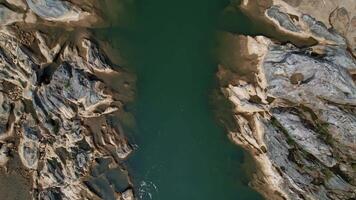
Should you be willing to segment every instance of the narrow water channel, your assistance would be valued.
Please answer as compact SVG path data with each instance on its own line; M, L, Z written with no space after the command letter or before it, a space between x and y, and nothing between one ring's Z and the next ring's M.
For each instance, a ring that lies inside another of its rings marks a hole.
M218 22L221 12L229 2L228 0L137 0L135 8L136 12L134 29L128 31L121 28L111 28L106 36L112 41L112 45L117 46L125 54L137 75L137 98L132 109L136 118L137 130L133 136L138 147L127 163L135 183L138 187L136 192L141 200L249 200L262 199L257 193L247 186L248 179L243 168L244 155L242 150L229 141L224 130L216 121L209 99L213 88L217 66L212 51L215 45ZM123 37L126 42L121 42Z

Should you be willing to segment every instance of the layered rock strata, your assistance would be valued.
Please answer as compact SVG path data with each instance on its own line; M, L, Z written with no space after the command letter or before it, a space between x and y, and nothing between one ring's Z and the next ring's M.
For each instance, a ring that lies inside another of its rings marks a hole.
M54 24L46 25L51 22L62 22L64 26L74 26L83 20L86 26L94 26L87 17L98 20L97 13L92 12L90 5L96 5L91 1L31 0L10 0L0 5L1 21L0 36L0 164L3 171L12 172L14 163L18 162L22 165L17 167L17 172L27 177L32 188L31 194L33 199L55 200L60 199L76 200L89 199L134 199L129 176L121 163L133 151L123 132L118 119L118 113L123 111L123 107L127 100L132 98L133 79L126 77L133 77L120 67L113 64L100 47L99 43L87 32L83 33L71 32L66 31ZM107 74L119 78L125 78L125 86L119 91L107 86L104 78ZM26 22L26 15L33 12L42 23L34 21Z
M224 33L225 50L218 73L224 95L228 98L232 105L233 119L235 127L229 129L229 137L250 152L256 162L258 168L251 185L269 199L356 199L356 86L355 82L356 62L354 55L354 31L356 25L351 23L356 10L356 3L352 1L305 1L301 0L289 1L247 1L242 2L241 8L246 12L259 10L259 16L254 13L256 19L271 23L288 37L313 38L317 44L310 46L298 46L262 36L240 36L229 33Z

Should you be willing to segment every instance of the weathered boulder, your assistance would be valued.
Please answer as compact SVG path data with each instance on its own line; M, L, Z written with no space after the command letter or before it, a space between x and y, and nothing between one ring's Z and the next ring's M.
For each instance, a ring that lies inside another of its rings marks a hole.
M132 189L130 189L126 190L126 191L122 193L121 200L134 200L135 199L134 196Z

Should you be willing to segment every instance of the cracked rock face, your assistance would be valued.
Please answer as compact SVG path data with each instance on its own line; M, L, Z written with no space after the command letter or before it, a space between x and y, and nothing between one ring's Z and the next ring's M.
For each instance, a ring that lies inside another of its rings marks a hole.
M94 199L134 199L131 181L127 171L122 164L132 151L131 146L123 132L119 120L119 112L123 112L123 105L132 98L132 87L133 81L130 74L111 62L98 41L93 38L89 32L76 33L63 30L55 24L48 26L30 23L23 29L19 25L23 23L22 19L17 21L16 15L21 15L25 12L33 12L45 21L65 22L71 27L81 20L85 20L86 15L95 16L86 6L80 7L79 1L41 0L7 1L17 9L11 10L3 5L0 9L0 16L3 20L0 26L0 161L1 173L15 171L25 176L32 188L31 194L33 199L53 200L62 199L71 200ZM104 78L108 75L119 78L124 78L125 87L119 91L107 85ZM86 5L95 1L87 1L82 4Z
M242 146L251 153L258 166L252 185L268 199L352 199L356 198L356 98L356 85L354 76L356 65L356 61L353 55L352 43L347 36L349 29L340 28L345 25L349 26L347 17L356 4L351 5L343 10L333 10L332 17L340 19L334 30L327 28L336 24L324 24L326 13L332 9L313 11L306 6L314 2L324 2L299 0L291 1L277 1L271 1L264 8L265 18L271 21L283 31L292 37L312 37L318 42L314 46L298 47L290 43L283 43L260 36L255 37L245 36L237 36L229 33L225 34L225 42L231 46L235 46L241 53L239 62L229 62L222 60L218 76L222 84L222 91L233 107L232 114L237 128L229 129L229 137L236 143ZM346 6L348 1L325 1L325 6L335 5L339 2L339 7ZM237 52L227 52L224 58L235 55ZM248 5L248 1L244 1L242 6Z

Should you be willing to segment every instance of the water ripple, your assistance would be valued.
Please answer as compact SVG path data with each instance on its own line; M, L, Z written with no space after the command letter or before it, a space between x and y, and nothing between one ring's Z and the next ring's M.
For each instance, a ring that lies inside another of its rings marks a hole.
M139 186L138 189L138 195L139 199L143 200L144 199L153 199L154 194L158 194L158 189L156 185L153 182L149 181L141 181Z

